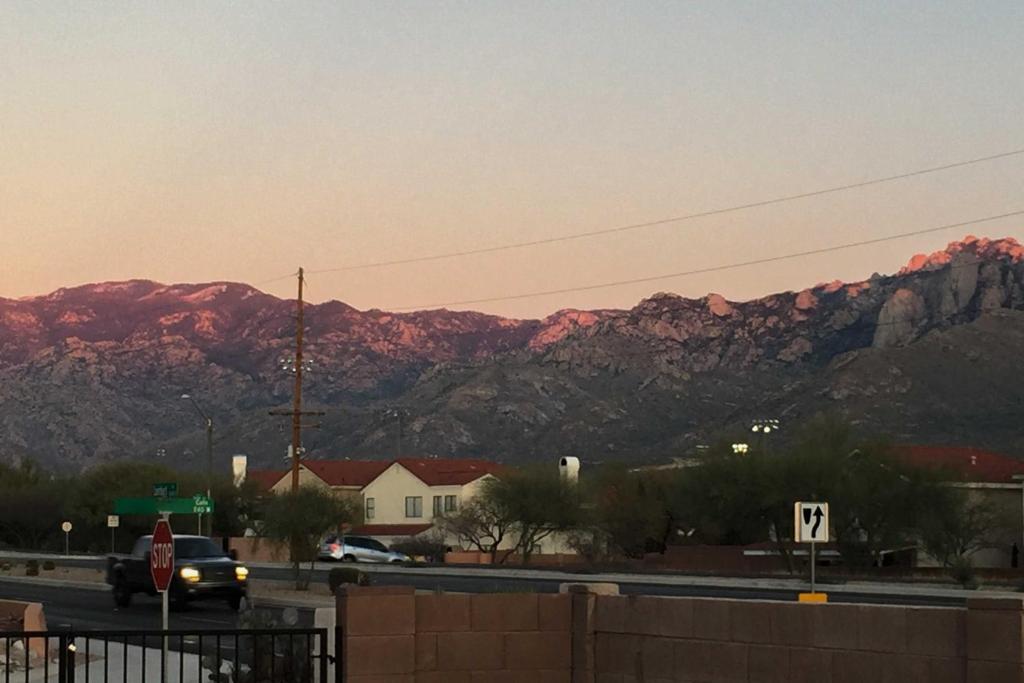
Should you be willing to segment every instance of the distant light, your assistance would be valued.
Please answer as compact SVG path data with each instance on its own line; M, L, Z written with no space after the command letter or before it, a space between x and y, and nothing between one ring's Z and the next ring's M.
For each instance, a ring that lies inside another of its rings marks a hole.
M180 398L186 400L190 400L191 398L190 394L182 394Z

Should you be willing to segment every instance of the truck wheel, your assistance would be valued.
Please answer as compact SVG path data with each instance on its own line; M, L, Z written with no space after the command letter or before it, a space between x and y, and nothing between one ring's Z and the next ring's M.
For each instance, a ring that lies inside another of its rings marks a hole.
M112 591L115 604L118 607L126 607L130 606L132 598L132 593L128 584L124 577L117 577Z
M357 560L355 556L350 554L347 554L342 557L342 561L345 562L356 562Z

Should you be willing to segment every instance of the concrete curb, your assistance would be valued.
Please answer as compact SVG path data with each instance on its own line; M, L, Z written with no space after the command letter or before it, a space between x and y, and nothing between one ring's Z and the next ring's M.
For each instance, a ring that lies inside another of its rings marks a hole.
M0 576L0 582L7 582L54 587L62 587L101 592L107 592L111 588L105 583L78 581L66 581L58 579L39 578L35 577ZM252 602L258 607L262 606L279 608L288 607L295 607L308 609L331 608L335 606L334 600L324 595L322 600L316 599L296 599L262 596L252 596Z

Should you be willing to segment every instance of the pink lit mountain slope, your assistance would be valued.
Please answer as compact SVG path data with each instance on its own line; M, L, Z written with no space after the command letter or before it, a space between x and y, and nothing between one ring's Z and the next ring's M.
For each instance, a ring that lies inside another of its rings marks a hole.
M793 425L820 411L838 412L871 429L916 442L970 444L1011 450L1024 448L1017 426L1024 403L1024 371L1019 360L1024 344L1024 248L1014 241L967 238L934 255L914 257L898 275L832 284L735 303L713 294L697 300L657 293L628 311L562 311L542 320L513 320L472 312L429 311L404 314L357 310L337 301L307 307L308 354L315 364L305 387L310 406L327 410L319 429L306 431L305 446L314 458L394 456L400 435L404 453L489 457L511 461L574 454L591 460L614 458L649 459L676 455L758 417L777 417ZM107 458L164 456L180 465L199 466L203 426L181 393L193 393L215 420L219 467L234 453L248 453L258 465L279 462L289 439L283 418L269 416L267 410L288 405L291 378L278 363L291 352L294 304L235 283L167 286L145 280L67 288L46 296L0 302L0 459L27 456L76 468Z

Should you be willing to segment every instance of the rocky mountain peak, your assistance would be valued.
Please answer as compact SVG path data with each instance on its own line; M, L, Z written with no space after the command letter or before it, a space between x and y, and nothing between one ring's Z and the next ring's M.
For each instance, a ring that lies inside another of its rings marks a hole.
M915 254L897 274L904 275L916 272L939 269L951 263L955 258L972 257L979 260L1004 260L1014 263L1024 262L1024 247L1016 239L1008 237L999 239L980 238L972 235L968 235L961 240L950 242L945 249L928 254Z

